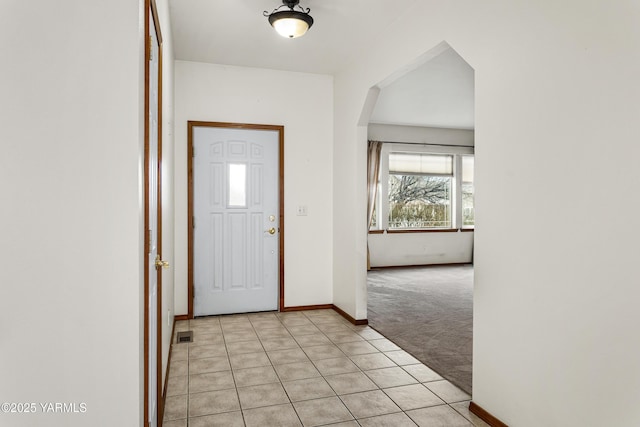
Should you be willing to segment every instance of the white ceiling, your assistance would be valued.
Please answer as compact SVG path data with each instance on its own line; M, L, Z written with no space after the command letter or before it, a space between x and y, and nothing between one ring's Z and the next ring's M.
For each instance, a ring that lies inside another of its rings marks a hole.
M301 6L310 8L315 25L301 38L287 39L279 36L268 23L263 11L271 12L283 3L279 0L169 0L175 59L181 60L323 74L333 74L345 67L359 54L371 48L387 27L405 13L410 13L411 5L420 0L406 0L400 4L395 0L301 0ZM473 128L473 70L451 50L453 54L445 52L419 68L398 79L382 90L371 121L385 123L456 128Z
M282 4L282 0L170 0L170 7L175 59L184 60L324 74L332 74L341 69L350 59L353 53L367 48L379 32L392 23L409 5L418 0L406 0L400 7L395 0L301 0L301 7L310 8L315 23L305 36L294 39L287 39L278 35L263 15L263 11L271 12Z

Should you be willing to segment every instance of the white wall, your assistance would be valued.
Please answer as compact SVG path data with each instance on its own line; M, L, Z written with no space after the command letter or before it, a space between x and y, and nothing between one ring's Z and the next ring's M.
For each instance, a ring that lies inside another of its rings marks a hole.
M332 80L330 76L176 61L175 70L175 100L176 112L175 133L176 203L175 218L176 314L187 314L187 121L192 120L284 125L285 167L285 306L294 306L332 303L331 273L332 269L332 159L333 155ZM297 205L307 205L309 216L296 216Z
M637 327L640 321L637 261L640 230L628 226L632 214L640 211L636 188L640 182L638 128L640 105L639 8L636 2L557 2L548 0L524 4L505 0L448 2L432 0L415 3L344 71L335 76L334 206L353 200L353 213L334 225L334 302L361 319L367 303L358 293L365 279L365 198L365 140L358 121L368 89L445 40L475 68L476 126L475 130L476 200L474 324L474 401L511 426L640 426L640 370L637 363L640 351ZM548 208L540 209L541 199Z
M406 266L459 263L470 263L473 259L473 232L432 232L398 233L368 234L371 267Z
M0 401L5 402L46 402L86 403L85 414L42 414L13 414L0 413L0 424L15 426L54 425L74 426L103 425L133 426L142 424L143 266L142 181L143 137L143 31L141 25L142 2L123 0L101 2L55 1L26 2L13 0L0 2L0 148L0 204Z
M441 145L470 146L474 146L474 131L463 129L451 129L417 126L395 125L370 123L368 126L368 139L386 142L403 143L430 144Z

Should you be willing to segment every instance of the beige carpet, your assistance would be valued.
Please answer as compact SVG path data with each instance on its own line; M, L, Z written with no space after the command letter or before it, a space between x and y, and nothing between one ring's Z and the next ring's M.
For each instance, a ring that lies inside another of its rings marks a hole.
M396 268L373 270L368 273L368 318L370 326L374 328L445 378L470 394L472 390L472 337L473 265L455 265L451 266Z

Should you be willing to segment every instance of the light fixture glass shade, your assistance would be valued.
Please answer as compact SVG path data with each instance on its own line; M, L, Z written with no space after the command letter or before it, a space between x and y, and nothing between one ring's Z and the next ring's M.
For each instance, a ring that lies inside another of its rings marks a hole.
M283 11L279 12L275 12L269 16L269 22L280 35L287 38L295 38L304 35L313 23L313 18L305 13L294 11Z
M282 36L289 38L294 38L299 37L305 34L309 27L306 22L293 18L285 18L277 20L273 24L274 29Z

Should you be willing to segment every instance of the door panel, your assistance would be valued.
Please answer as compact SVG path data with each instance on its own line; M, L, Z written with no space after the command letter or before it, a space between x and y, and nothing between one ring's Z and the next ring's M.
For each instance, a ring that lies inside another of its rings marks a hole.
M228 289L235 289L244 290L246 286L247 250L247 241L248 237L247 228L247 213L229 213L227 230L223 230L223 234L226 234L227 239L228 257L226 265L228 269L229 284Z
M275 130L241 129L202 126L193 128L193 252L194 312L196 316L218 314L273 310L278 309L279 267L279 164L279 133Z

